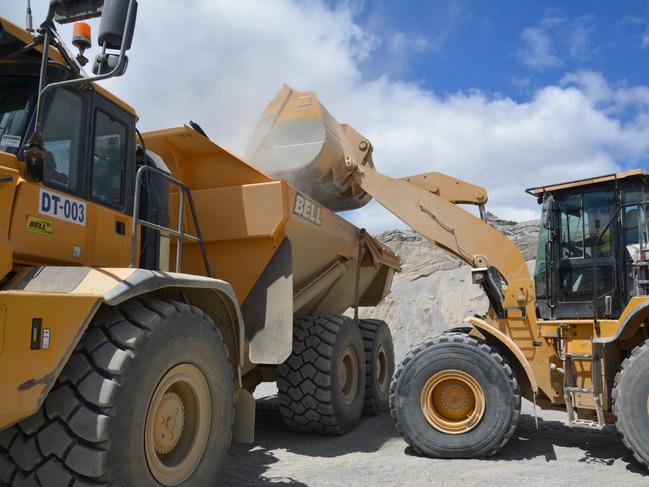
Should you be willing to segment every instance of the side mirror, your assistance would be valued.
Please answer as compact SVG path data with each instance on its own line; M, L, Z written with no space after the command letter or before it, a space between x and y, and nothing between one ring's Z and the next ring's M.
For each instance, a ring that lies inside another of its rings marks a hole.
M545 229L552 229L552 212L554 208L554 199L551 195L546 197L543 203L543 225Z
M29 180L37 182L42 182L44 175L44 160L45 156L43 148L40 142L32 140L28 148L25 152L26 175Z
M120 60L120 56L116 54L98 54L95 59L92 70L95 75L102 75L110 72L118 67ZM128 64L128 57L124 55L118 70L115 72L115 76L121 76L126 71Z
M104 0L102 14L99 29L98 44L108 49L121 49L126 50L130 49L136 21L138 1L133 1L133 12L130 19L129 25L125 25L131 0Z

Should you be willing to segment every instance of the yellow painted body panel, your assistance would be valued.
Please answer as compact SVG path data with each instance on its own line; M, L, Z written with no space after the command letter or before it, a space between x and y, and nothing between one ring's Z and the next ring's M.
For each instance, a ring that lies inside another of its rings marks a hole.
M18 171L10 164L15 161L15 157L5 153L0 153L0 180L4 181L0 183L0 277L5 275L13 268L13 254L12 245L9 239L9 229L15 192L16 185L19 175Z
M133 273L135 269L113 268L102 268L90 269L83 279L67 293L21 291L24 282L30 278L32 269L27 267L18 267L16 276L0 292L0 399L0 429L34 413L42 403L51 386L65 364L106 292L120 284ZM41 320L40 342L44 340L43 331L49 330L49 348L42 344L40 349L32 349L32 322L35 318ZM67 283L57 283L63 286Z
M99 301L98 297L91 295L85 295L15 292L0 292L0 310L4 309L4 332L1 338L4 345L0 357L0 426L10 424L35 412L42 402L55 378L66 362L85 327L83 325L88 320ZM40 341L44 330L49 330L49 349L30 350L33 318L38 318L42 320Z
M9 237L12 243L15 262L27 264L44 264L99 266L114 267L127 266L130 258L131 244L131 218L119 212L90 201L86 201L20 178L14 201L13 214L10 228ZM39 204L40 192L42 188L53 194L67 197L77 201L84 201L86 209L85 224L83 225L39 213ZM37 233L28 230L27 222L31 218L37 218L51 224L51 234ZM125 229L125 235L118 235L115 230L117 222L123 222Z

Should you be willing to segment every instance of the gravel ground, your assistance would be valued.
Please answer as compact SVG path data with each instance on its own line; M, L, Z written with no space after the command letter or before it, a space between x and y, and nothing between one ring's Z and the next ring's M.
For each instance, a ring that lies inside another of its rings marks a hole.
M349 434L338 437L292 433L284 427L273 396L259 399L255 442L251 445L233 445L222 485L229 486L259 486L278 485L301 486L450 486L584 486L649 486L649 472L636 462L623 444L614 427L609 426L602 432L578 428L572 429L563 426L564 412L541 412L539 416L539 431L535 428L532 405L524 404L522 417L514 437L502 451L489 459L475 460L440 460L416 457L394 429L390 416L362 418L360 424Z

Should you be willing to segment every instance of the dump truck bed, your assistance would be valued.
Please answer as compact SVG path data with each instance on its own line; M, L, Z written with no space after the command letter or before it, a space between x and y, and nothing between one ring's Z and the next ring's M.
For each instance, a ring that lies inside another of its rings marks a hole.
M290 242L292 259L293 313L295 317L313 314L337 314L354 305L357 297L360 306L375 306L389 291L393 274L399 267L399 260L388 248L347 221L288 184L286 180L273 179L192 129L186 126L143 134L147 148L161 156L173 175L187 184L192 193L210 264L215 276L231 283L242 305L285 238ZM185 241L183 251L183 272L200 275L205 273L198 245ZM172 192L170 198L170 221L177 221L178 195ZM356 268L360 254L358 289L356 293ZM174 267L175 248L172 243L170 266ZM191 233L196 230L189 225ZM188 213L185 221L190 221Z

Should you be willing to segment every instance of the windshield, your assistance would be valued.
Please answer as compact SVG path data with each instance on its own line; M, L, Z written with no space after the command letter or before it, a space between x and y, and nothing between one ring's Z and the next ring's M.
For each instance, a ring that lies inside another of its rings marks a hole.
M17 154L21 146L24 142L23 139L31 114L36 102L36 96L38 88L38 78L30 76L1 76L0 81L0 151L9 152Z

